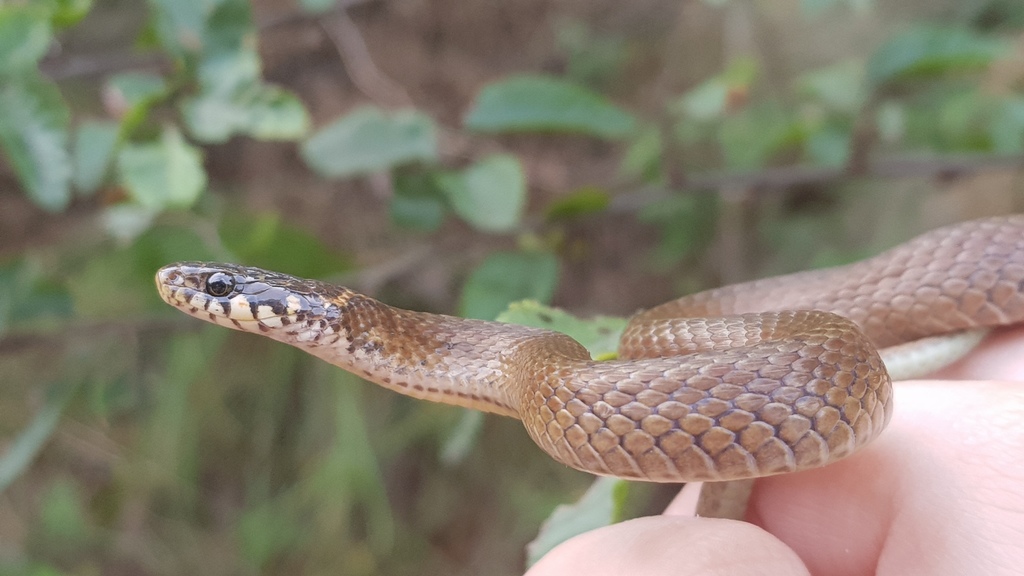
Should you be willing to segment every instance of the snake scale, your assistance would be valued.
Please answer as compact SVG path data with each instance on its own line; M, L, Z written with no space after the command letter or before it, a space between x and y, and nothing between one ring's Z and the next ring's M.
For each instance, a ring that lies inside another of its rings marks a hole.
M188 314L227 327L260 334L290 344L385 387L410 396L521 418L531 438L557 461L594 474L661 482L718 481L759 477L826 465L863 447L881 432L892 414L892 387L879 349L959 331L1017 323L1024 320L1024 214L972 221L935 230L872 258L852 264L728 286L681 298L633 316L620 340L619 359L594 362L582 345L565 335L547 330L398 309L337 285L237 265L185 262L164 267L155 276L162 299Z

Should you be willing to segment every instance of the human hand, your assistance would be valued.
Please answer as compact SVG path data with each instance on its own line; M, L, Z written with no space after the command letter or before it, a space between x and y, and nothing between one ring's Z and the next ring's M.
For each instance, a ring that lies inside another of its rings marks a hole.
M893 420L881 437L857 454L825 468L757 480L744 522L693 517L695 485L687 486L661 516L636 519L589 532L556 547L528 572L528 576L572 574L600 575L725 574L795 575L800 574L862 575L867 574L1017 574L1024 563L1024 375L1024 327L993 334L967 358L938 374L939 379L895 383Z

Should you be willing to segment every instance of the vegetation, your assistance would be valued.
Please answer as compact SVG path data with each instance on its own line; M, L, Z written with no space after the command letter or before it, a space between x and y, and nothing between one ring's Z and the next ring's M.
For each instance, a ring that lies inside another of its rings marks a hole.
M1021 208L1015 176L1024 147L1024 5L1014 0L904 2L892 7L868 0L803 0L799 3L712 0L645 4L518 1L505 6L439 1L305 0L295 3L241 0L0 0L0 208L0 407L4 445L0 460L0 574L516 574L526 566L526 547L556 506L586 496L576 509L562 508L528 553L531 561L573 530L661 509L671 489L599 482L548 460L513 421L399 397L286 347L191 320L159 302L151 280L158 266L182 259L232 261L338 281L403 307L551 326L579 335L599 357L612 351L623 316L679 294L723 283L855 259L946 221Z

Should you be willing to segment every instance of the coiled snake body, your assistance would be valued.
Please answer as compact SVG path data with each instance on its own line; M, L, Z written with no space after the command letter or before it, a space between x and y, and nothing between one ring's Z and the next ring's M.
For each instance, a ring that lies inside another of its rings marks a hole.
M891 382L878 350L937 335L1024 321L1024 215L979 220L936 230L871 259L845 266L729 286L681 298L634 316L622 336L618 360L597 362L573 338L552 331L398 309L339 286L243 266L189 262L163 267L156 275L161 298L191 315L231 328L262 334L297 347L385 387L407 395L520 418L536 443L561 463L599 475L668 482L750 478L822 466L854 452L879 434L891 416Z

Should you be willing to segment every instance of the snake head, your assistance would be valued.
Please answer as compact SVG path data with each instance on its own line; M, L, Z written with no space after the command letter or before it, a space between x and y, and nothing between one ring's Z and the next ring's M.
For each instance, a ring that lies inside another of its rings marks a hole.
M260 333L275 339L291 343L301 342L310 345L316 345L325 337L334 333L338 315L338 306L323 296L339 289L330 285L261 269L228 264L197 262L182 262L163 267L156 273L156 285L163 300L190 315L216 324L243 331Z

